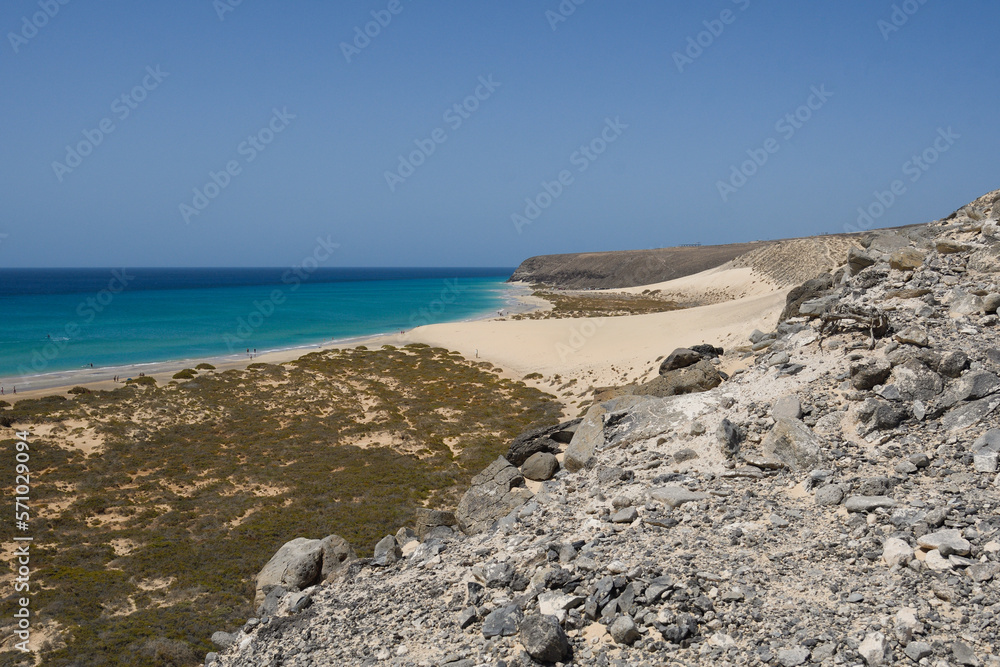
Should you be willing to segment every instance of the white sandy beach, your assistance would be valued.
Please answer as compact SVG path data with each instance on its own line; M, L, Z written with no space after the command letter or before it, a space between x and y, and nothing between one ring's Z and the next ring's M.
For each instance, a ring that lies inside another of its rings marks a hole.
M284 363L316 350L362 345L374 346L423 343L456 351L469 359L488 361L502 368L504 376L518 380L537 372L544 377L529 382L544 390L557 392L565 403L578 403L590 388L620 384L648 377L655 372L655 360L676 348L705 342L728 348L747 344L747 337L753 329L770 330L776 323L788 288L778 286L748 268L721 267L672 281L612 291L635 293L654 288L679 299L719 301L705 305L676 311L621 317L525 320L514 320L509 317L423 326L406 332L259 354L252 362ZM176 371L206 361L216 366L217 371L245 368L252 360L242 356L154 363L135 366L54 373L34 380L32 390L18 392L17 399L47 395L79 385L97 389L113 389L112 376L135 377L140 371L155 378L161 385L169 382ZM519 295L525 310L545 304L522 288ZM571 388L564 385L576 379Z

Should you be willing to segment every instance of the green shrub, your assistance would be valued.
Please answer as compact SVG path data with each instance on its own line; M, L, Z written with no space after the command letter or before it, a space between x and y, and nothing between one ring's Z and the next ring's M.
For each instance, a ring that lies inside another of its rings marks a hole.
M80 386L76 386L67 391L68 394L80 395L92 393L90 389Z
M216 367L209 363L204 362L199 364L194 367L198 370L215 370Z
M524 380L529 380L542 379L543 375L537 372L533 372L523 377Z
M155 386L157 383L155 379L151 376L142 376L140 377L132 378L128 378L124 384L130 385L141 386Z
M197 372L192 369L184 369L171 376L175 379L181 380L182 379L191 379L197 376Z

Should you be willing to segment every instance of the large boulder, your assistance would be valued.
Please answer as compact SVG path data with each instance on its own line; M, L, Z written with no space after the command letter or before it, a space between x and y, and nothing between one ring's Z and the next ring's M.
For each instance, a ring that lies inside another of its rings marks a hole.
M498 457L493 463L473 478L469 489L463 496L455 513L460 529L468 535L483 532L491 528L494 523L527 502L533 494L524 487L524 479L516 467L512 466L504 457Z
M807 281L801 285L792 289L786 297L786 305L779 318L779 322L799 315L799 306L803 303L817 298L833 287L833 278L831 274L827 273Z
M674 370L688 367L702 360L702 354L694 350L687 348L678 348L669 354L659 367L659 374L662 375Z
M862 250L852 245L848 252L847 263L851 275L855 275L864 269L876 263L876 258Z
M513 466L521 466L529 457L538 452L546 452L554 454L560 450L560 445L570 442L581 419L576 419L556 425L530 430L520 435L511 442L506 458Z
M926 257L924 253L912 247L910 248L901 248L893 252L890 257L889 263L891 268L904 271L911 271L920 267L923 263Z
M420 540L424 540L433 529L444 526L453 527L457 525L457 519L454 512L448 511L434 510L426 508L418 508L415 513L415 531L417 536Z
M401 549L393 535L387 535L375 545L373 555L372 564L379 567L387 567L392 565L399 561L402 557L402 553Z
M521 471L525 478L534 481L545 481L551 479L559 469L559 464L557 458L552 454L545 452L539 452L532 455L521 467Z
M563 465L569 472L576 472L593 464L596 451L604 445L604 416L607 412L607 408L601 404L590 407L565 451Z
M322 572L323 550L323 542L318 539L297 538L285 544L277 551L258 574L256 580L255 607L260 605L272 589L279 586L289 591L297 591L318 583Z
M823 460L821 441L808 426L798 419L778 418L773 428L767 434L762 442L762 449L765 457L776 458L793 470L808 470L818 467Z
M693 365L665 372L658 377L635 388L634 394L640 396L666 397L670 396L708 391L722 383L723 379L716 368L709 360L702 359Z

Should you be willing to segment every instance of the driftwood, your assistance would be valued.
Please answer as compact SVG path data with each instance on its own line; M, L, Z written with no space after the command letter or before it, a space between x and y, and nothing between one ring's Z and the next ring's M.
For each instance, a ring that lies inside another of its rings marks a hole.
M867 331L870 338L869 349L874 349L876 340L887 335L891 329L888 317L879 308L850 306L841 304L818 316L822 323L818 331L820 349L822 349L823 336L853 329Z

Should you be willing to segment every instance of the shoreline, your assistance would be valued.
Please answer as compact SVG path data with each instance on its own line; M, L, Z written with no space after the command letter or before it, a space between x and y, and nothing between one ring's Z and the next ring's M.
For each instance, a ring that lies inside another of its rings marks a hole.
M214 372L219 373L231 370L243 370L251 364L258 363L282 364L314 352L373 344L386 344L390 338L399 346L423 341L419 338L402 343L412 332L435 326L479 322L502 321L509 316L544 309L549 303L530 294L530 286L524 282L502 283L505 293L500 297L505 306L503 316L499 317L491 311L476 317L421 326L398 333L393 331L329 340L308 344L262 351L249 358L243 353L217 356L142 362L112 366L54 371L24 378L15 376L0 378L0 384L6 389L0 399L12 404L20 400L66 393L69 389L79 386L94 390L111 390L125 385L124 379L135 378L141 373L156 379L158 386L163 386L172 380L175 373L205 362L215 366ZM21 390L16 394L10 393L18 384L26 381L31 382L30 388ZM115 383L113 376L124 378Z

